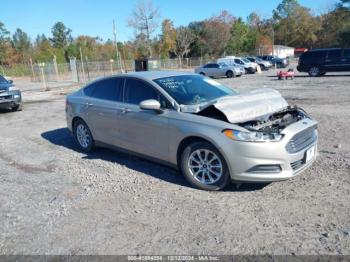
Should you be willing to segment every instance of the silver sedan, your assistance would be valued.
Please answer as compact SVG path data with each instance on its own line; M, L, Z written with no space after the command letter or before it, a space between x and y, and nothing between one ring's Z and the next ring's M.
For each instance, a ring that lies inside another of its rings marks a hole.
M208 63L195 69L195 73L211 77L228 77L226 78L238 77L245 73L245 71L240 68L240 67L232 65L228 65L224 63Z
M160 71L123 74L99 79L85 86L78 91L66 97L66 112L67 124L81 150L88 152L99 146L107 147L132 153L178 168L192 186L208 190L220 190L232 181L237 182L269 182L283 180L293 177L308 167L316 159L317 145L317 123L298 107L290 107L277 91L270 89L260 89L243 93L239 93L209 78L191 73Z

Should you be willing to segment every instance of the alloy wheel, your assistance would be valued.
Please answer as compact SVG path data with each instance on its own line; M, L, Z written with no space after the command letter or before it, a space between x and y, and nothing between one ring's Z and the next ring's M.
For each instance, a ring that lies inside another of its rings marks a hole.
M212 184L218 181L222 177L223 173L223 165L220 159L217 154L207 149L199 149L194 151L193 151L189 157L188 163L188 167L193 178L199 182L203 184L208 185Z
M83 124L79 124L76 129L76 133L77 139L79 143L83 148L87 148L90 144L91 140L90 139L89 131L87 129Z

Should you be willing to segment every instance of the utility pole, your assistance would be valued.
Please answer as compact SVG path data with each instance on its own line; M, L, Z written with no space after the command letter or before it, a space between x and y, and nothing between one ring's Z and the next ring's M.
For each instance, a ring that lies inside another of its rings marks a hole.
M273 57L275 52L274 51L275 36L274 29L272 25L272 53Z
M114 41L117 57L119 60L120 68L122 73L124 73L124 71L122 65L121 57L118 49L117 42L117 36L115 22L113 19L113 29Z

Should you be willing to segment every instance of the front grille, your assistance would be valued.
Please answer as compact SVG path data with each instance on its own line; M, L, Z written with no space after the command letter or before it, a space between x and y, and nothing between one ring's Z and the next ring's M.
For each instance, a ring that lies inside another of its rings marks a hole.
M304 159L301 159L297 161L291 163L291 167L294 171L298 169L303 166L305 162Z
M12 95L9 95L5 96L0 96L0 101L3 100L12 99Z
M286 149L288 153L295 153L300 151L306 148L312 144L317 140L317 133L316 126L305 129L293 136L287 144Z

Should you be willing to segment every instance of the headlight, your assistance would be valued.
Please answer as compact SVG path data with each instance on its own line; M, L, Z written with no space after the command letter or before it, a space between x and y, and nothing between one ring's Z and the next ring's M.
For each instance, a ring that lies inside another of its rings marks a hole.
M10 86L8 89L8 91L16 91L20 89L15 86Z
M254 132L249 132L227 129L226 129L222 131L224 135L229 138L236 141L255 142L273 142L280 141L283 137L283 135L275 133Z

